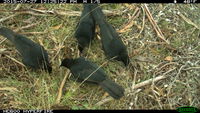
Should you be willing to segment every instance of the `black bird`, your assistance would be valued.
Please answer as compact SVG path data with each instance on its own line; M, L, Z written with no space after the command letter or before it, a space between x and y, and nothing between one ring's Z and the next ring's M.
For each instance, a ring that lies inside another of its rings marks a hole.
M81 53L82 53L83 49L89 45L94 38L95 34L95 23L90 13L90 7L89 9L88 4L84 4L83 6L84 8L82 12L80 20L78 24L77 25L77 29L75 33L75 38L77 39L78 43L78 48Z
M106 18L102 10L98 4L88 4L88 6L90 9L91 15L95 22L96 23L99 25L104 23L105 20L106 22Z
M90 7L92 11L92 15L95 20L95 22L99 25L100 29L100 35L102 43L103 49L107 57L108 56L109 58L113 58L119 61L122 61L125 65L126 66L128 65L130 61L128 55L128 53L126 47L119 36L119 34L118 34L113 26L107 22L106 23L105 17L100 7L96 4L91 4Z
M124 89L119 85L109 79L106 74L103 70L104 69L100 68L95 64L89 61L82 57L75 59L69 59L67 58L62 61L61 66L65 66L65 67L69 68L69 69L73 76L72 76L73 78L78 80L79 81L83 81L85 80L87 82L97 84L101 86L106 92L115 99L120 99L124 94Z
M21 55L22 57L22 61L25 65L34 69L38 69L41 68L47 70L51 74L52 68L50 65L47 52L44 48L44 47L36 43L22 35L18 34L7 28L3 27L1 27L0 30L0 35L4 36L5 37L13 43L18 51Z

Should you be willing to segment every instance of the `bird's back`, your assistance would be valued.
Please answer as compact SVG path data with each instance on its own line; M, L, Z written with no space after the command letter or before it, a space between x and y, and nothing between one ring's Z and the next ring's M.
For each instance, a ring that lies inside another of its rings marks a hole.
M47 64L48 62L48 55L46 50L40 45L27 38L22 35L16 35L15 38L14 42L15 42L16 49L19 51L23 58L23 63L27 65L32 67L33 68L41 68L38 66L41 66L44 62L44 60Z
M95 25L95 21L93 19L91 15L91 13L90 9L88 5L83 5L83 8L84 6L80 19L79 25L78 28L80 25L81 24L83 23L83 27L86 23L87 24L93 27ZM83 29L89 29L87 27L89 26L87 26Z
M116 34L112 34L114 33L112 29L113 29L112 26L110 26L106 21L105 23L106 24L100 25L100 32L102 44L104 50L108 56L113 57L118 53L122 46L121 47L121 43L118 36Z
M40 45L36 43L31 40L20 34L18 34L7 28L3 27L1 27L0 30L0 35L2 35L12 42L15 46L15 47L21 55L22 57L22 61L25 65L35 69L43 68L49 71L50 73L52 69L49 63L48 59L48 55L46 50Z
M15 37L15 33L11 30L5 27L1 27L0 30L0 35L4 36L5 37L12 42L13 42L13 41Z
M71 71L75 77L76 78L77 76L79 80L83 80L87 78L88 78L87 81L90 82L98 83L101 82L106 79L106 75L104 71L100 68L97 70L98 66L95 64L89 61L88 62L85 58L79 57L81 58L75 59L75 62L70 68ZM91 77L88 77L89 76Z
M80 22L78 25L77 30L76 28L75 36L78 40L84 38L84 40L85 40L89 41L93 39L95 34L95 29L94 24L92 25L88 23L84 22Z
M90 10L89 7L84 5L84 8L82 12L80 20L76 27L75 37L77 38L78 42L83 48L88 45L91 41L92 40L93 40L95 33L95 23L93 19L90 14Z

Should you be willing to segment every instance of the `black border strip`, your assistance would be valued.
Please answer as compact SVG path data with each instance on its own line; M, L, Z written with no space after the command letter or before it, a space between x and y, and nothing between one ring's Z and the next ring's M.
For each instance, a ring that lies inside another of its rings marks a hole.
M13 3L11 4L20 3L199 3L200 0L0 0L0 3Z
M179 113L178 111L174 110L15 110L9 109L11 110L0 110L0 113L53 113L68 112L80 112L78 113L83 112L88 112L86 113L93 112L98 112L100 113L105 112L109 113L113 112L118 113L127 113L125 112L129 113L127 112L134 113L138 113L142 112L141 113L145 112L149 113L148 112L160 113L158 112L163 113L163 112L172 113Z

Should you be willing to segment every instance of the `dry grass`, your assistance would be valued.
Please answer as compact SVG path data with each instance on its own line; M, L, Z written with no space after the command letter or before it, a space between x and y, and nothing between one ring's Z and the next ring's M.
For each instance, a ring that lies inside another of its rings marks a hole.
M76 40L73 36L76 25L80 17L78 11L82 10L81 4L76 5L64 4L21 4L23 5L0 4L0 26L5 26L25 35L44 46L47 50L49 54L53 68L53 73L50 75L42 71L34 72L26 68L20 64L21 61L20 56L11 43L0 35L0 108L5 109L15 108L18 109L104 109L175 109L180 106L192 106L200 108L200 84L200 25L199 4L189 4L185 5L181 4L148 4L147 6L152 17L148 16L144 4L103 4L102 8L112 12L107 16L107 20L119 31L122 38L128 49L132 64L134 65L134 69L130 68L125 68L121 62L114 61L110 61L102 67L110 77L127 89L126 96L119 100L113 100L108 98L103 90L99 87L88 84L84 84L79 87L80 83L76 83L68 77L64 86L60 102L56 101L60 85L68 71L66 68L59 68L60 61L66 57L79 57ZM101 47L101 41L96 38L93 42L90 48L85 50L83 56L100 65L107 62ZM150 82L134 89L135 84L139 84L141 82L164 75L164 79L156 81ZM67 13L57 14L55 11L64 12L71 12L75 11L77 13ZM50 13L43 11L54 11ZM27 12L22 14L22 10ZM166 40L171 44L166 44ZM14 12L15 8L19 10ZM74 91L77 87L79 89ZM104 103L99 104L100 101ZM110 101L105 101L107 99Z

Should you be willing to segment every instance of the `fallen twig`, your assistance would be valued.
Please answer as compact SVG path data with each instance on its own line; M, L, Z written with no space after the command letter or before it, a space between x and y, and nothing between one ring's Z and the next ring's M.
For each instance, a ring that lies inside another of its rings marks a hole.
M21 6L23 4L17 4L16 8L13 10L18 10Z
M13 17L18 15L19 14L15 14L8 16L0 19L0 22L3 22Z
M19 14L14 14L9 16L8 16L0 19L0 23L1 22L5 21L13 17L18 15ZM14 10L18 10L21 6L21 4L18 4Z
M132 90L135 89L139 88L143 86L145 86L152 83L153 82L157 82L158 81L166 78L166 76L162 75L163 76L158 76L158 77L147 80L142 82L135 85L131 88Z
M106 103L107 102L108 102L114 99L112 97L108 97L104 99L95 104L95 106L100 106Z
M1 48L0 51L0 53L3 53L6 49L5 48Z
M171 90L173 86L181 72L184 66L185 68L185 65L182 65L179 69L177 74L175 75L177 76L172 77L175 79L169 84L168 88L167 97L168 101L170 96L169 95L171 94ZM172 109L172 105L169 100L169 104Z
M61 43L59 43L57 52L56 53L52 59L51 60L52 63L57 56L58 56L60 51L63 47L64 43L68 36L65 36L65 37Z
M163 42L159 42L151 41L147 41L143 43L148 44L150 44L155 45L153 44L158 45L165 45L167 43Z
M183 20L187 22L189 24L200 30L200 26L198 26L193 22L189 19L184 16L183 14L179 13L178 14L182 19L183 17Z
M81 15L81 11L65 10L55 9L57 10L48 10L32 9L27 9L23 10L1 10L1 12L15 12L17 14L29 14L37 16L50 16L54 15L69 16L79 16ZM108 16L119 15L121 15L122 12L120 11L115 11L103 10L104 14Z
M26 67L24 64L17 60L13 58L8 55L5 55L6 57L21 65L24 67Z
M130 88L126 88L125 90L125 94L132 92L131 91L139 88L150 84L153 82L155 83L156 82L160 80L165 79L168 77L170 77L165 75L175 70L176 68L176 67L172 69L171 69L163 74L162 76L158 76L158 77L147 80L142 82L135 85ZM114 99L112 97L108 97L104 99L95 104L97 106L99 106L103 104L112 100Z
M141 7L143 11L143 20L142 27L139 33L135 38L138 38L141 34L144 29L145 23L145 12L143 7Z
M2 87L4 88L0 88L0 91L9 91L14 92L18 92L20 91L16 89L18 88L10 87Z
M66 77L67 78L69 74L72 74L70 73L66 74L68 73L66 73L61 83L58 91L58 95L56 100L56 104L59 104L62 96L62 90L66 81Z
M20 31L21 30L29 28L35 26L39 24L39 22L31 24L24 26L23 26L14 30L16 32Z
M26 35L39 34L44 34L48 32L20 32L20 34Z
M145 12L143 7L141 7L143 11L143 20L141 21L143 21L141 30L140 31L136 37L132 37L132 38L126 40L132 40L134 38L138 38L141 34L144 29L145 23Z
M137 18L139 16L140 12L139 8L137 7L134 12L130 19L129 20L124 26L123 24L123 28L119 30L117 30L117 32L122 33L128 31L126 30L133 26L135 18Z
M153 17L148 8L146 4L143 5L144 8L148 18L152 25L158 36L159 37L168 44L170 44L169 41L166 40L162 32L153 18Z
M194 69L198 69L199 71L200 67L200 66L198 67L190 67L185 69L181 69L185 71L186 71Z
M1 42L0 40L0 44L1 44L6 40L8 39L6 38L4 38Z
M178 65L178 63L176 62L170 62L168 63L167 63L157 69L154 73L160 74L159 73L159 71L163 69L165 67L171 65Z

